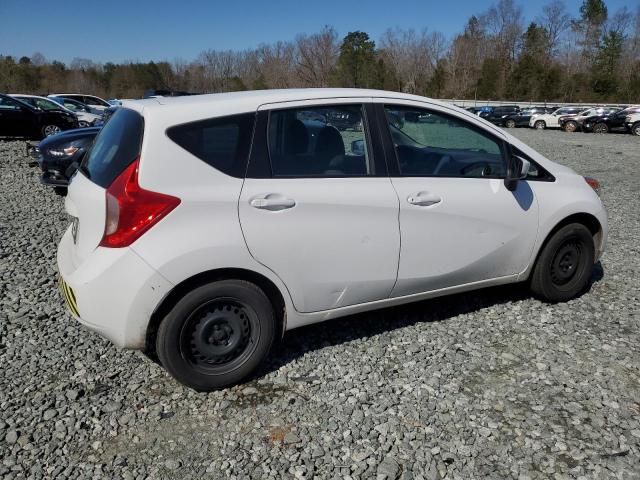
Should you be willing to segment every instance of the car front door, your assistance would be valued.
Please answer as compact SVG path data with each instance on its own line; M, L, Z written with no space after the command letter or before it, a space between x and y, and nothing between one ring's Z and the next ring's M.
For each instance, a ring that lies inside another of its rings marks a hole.
M23 104L5 96L0 96L0 136L11 136L30 137L34 132L34 114Z
M239 201L239 216L248 249L255 259L276 273L287 286L296 309L301 312L314 312L388 298L396 280L400 243L398 220L398 200L387 173L383 153L372 145L367 124L371 104L338 99L327 102L300 102L292 104L266 105L259 110L248 170ZM348 125L336 120L350 118Z
M402 296L495 279L507 280L525 270L531 260L538 227L538 203L527 181L519 181L515 191L509 191L504 184L508 147L498 131L492 132L442 107L434 106L427 108L422 104L380 104L377 117L388 127L382 131L392 182L400 201L401 252L397 282L391 296ZM437 121L427 124L406 122L400 127L384 120L399 112L412 114L429 112Z

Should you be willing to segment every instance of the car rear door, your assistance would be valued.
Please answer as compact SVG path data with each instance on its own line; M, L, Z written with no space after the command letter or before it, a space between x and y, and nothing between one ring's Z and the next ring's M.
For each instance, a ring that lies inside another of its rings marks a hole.
M538 229L538 205L533 191L526 181L521 181L513 193L504 186L507 146L499 132L491 131L444 107L414 102L381 101L378 108L378 119L388 127L382 132L392 181L400 201L401 253L397 281L392 293L393 297L425 292L495 279L505 279L523 272L530 262ZM386 121L389 111L416 114L429 113L437 120L429 124L406 122L400 127Z
M382 152L371 141L367 119L371 112L371 105L366 105L366 99L334 99L326 100L263 105L259 110L247 175L239 200L240 222L247 246L253 257L278 275L289 289L296 311L313 312L384 299L389 296L396 279L400 246L398 222L398 200L387 174ZM350 122L331 123L348 117Z

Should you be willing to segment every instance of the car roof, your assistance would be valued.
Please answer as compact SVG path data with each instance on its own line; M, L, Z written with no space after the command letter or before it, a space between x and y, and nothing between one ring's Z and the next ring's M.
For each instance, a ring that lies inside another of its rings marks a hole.
M449 103L409 94L381 90L349 88L302 88L298 89L275 89L220 93L173 97L164 97L135 100L123 100L123 107L131 108L158 116L182 114L183 118L189 117L193 119L211 117L214 112L217 116L256 111L260 107L267 104L313 100L352 99L356 101L363 101L368 98L385 98L397 100L408 100L440 106L470 114L465 110L461 109Z

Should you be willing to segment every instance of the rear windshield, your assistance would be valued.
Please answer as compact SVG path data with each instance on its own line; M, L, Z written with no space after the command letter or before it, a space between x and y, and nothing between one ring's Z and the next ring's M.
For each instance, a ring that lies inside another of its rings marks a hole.
M142 116L132 110L125 108L119 108L113 115L97 136L93 146L88 154L82 162L81 171L93 182L104 188L108 188L118 175L139 156L144 128L144 122Z

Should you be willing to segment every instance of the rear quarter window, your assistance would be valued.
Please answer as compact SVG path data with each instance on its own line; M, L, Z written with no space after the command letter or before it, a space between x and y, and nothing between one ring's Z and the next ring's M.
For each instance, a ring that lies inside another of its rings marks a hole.
M119 108L97 136L93 146L81 165L81 171L93 182L104 188L108 187L118 175L138 157L140 152L144 129L144 121L141 115L135 111L125 108Z
M172 127L167 130L167 136L175 143L212 167L228 175L241 178L245 175L255 118L255 113L241 114L198 121Z

